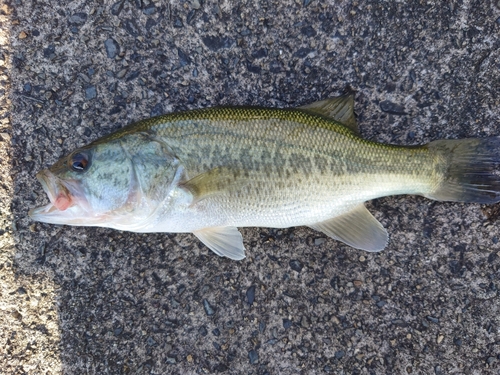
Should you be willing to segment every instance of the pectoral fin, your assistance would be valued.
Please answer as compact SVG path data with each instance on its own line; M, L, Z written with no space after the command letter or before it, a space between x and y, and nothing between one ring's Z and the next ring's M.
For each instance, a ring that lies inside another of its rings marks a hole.
M250 183L249 173L244 170L239 170L234 168L222 167L218 167L201 174L200 174L181 184L181 186L190 191L193 195L195 203L205 198L218 194L227 194L239 190Z
M198 237L198 239L202 242L211 250L217 254L217 255L227 257L234 260L240 260L245 258L245 250L241 233L239 232L237 228L228 226L229 227L218 227L206 228L192 233Z
M327 99L299 107L301 109L327 117L331 118L339 122L348 127L355 132L358 133L358 128L354 112L354 94L350 92L340 96Z
M385 229L362 204L357 206L352 210L342 215L310 226L312 228L322 232L333 238L341 241L355 248L372 252L380 251L384 249L388 241L388 235Z

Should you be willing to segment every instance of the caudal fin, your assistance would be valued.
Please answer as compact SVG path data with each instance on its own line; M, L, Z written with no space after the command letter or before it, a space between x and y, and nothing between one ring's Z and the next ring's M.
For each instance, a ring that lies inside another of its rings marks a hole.
M500 201L500 137L491 137L480 139L444 140L435 141L428 144L429 151L438 159L436 172L440 177L440 182L433 193L426 194L426 197L437 200L448 201L470 202L491 204Z

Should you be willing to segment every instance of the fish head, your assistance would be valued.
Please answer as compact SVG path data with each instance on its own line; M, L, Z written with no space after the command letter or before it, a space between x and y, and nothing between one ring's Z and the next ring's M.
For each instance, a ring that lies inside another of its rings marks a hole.
M113 139L107 142L93 144L76 150L47 169L40 171L37 177L50 201L47 205L30 210L29 215L34 220L48 223L84 226L98 226L129 230L136 230L144 225L165 198L176 170L175 160L158 143L138 136L121 139Z

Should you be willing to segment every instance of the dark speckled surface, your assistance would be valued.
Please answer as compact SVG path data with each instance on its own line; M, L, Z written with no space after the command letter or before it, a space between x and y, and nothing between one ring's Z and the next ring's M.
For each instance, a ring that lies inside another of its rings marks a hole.
M46 200L34 174L71 150L136 120L172 111L222 105L297 106L338 94L348 85L357 91L356 108L361 134L368 139L394 144L421 144L440 138L481 137L500 134L500 9L495 1L402 2L358 1L188 1L70 1L4 1L3 14L11 35L4 52L9 80L10 124L1 123L5 147L11 147L13 185L11 191L15 244L2 259L1 275L12 274L0 297L2 304L0 366L5 374L212 374L498 374L500 367L500 264L496 208L430 201L419 197L390 197L370 202L367 207L387 228L391 239L386 251L375 254L354 250L307 228L242 230L249 257L238 263L215 256L192 235L163 234L141 235L96 228L74 228L34 223L27 216L28 209Z

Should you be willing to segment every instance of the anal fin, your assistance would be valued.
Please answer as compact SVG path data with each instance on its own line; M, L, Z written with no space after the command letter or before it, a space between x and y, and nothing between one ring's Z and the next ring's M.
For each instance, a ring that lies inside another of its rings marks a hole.
M388 241L388 234L384 227L373 216L365 207L364 204L360 204L350 211L341 215L325 221L314 224L309 226L314 229L320 231L333 238L355 248L372 252L380 251L384 249Z
M193 232L193 234L211 250L220 256L227 257L234 260L240 260L245 258L245 250L241 233L240 233L236 227L226 226L228 227L217 227L207 228Z

